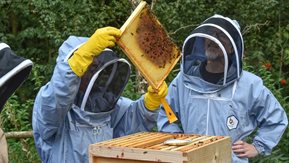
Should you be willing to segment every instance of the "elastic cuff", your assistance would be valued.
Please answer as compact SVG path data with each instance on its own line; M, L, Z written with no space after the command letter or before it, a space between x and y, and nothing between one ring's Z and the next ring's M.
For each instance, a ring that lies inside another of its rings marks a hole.
M160 104L158 105L147 104L144 100L144 104L147 109L151 111L154 111L160 108Z
M144 104L147 109L152 111L156 110L160 107L161 103L160 100L156 99L157 98L152 98L152 97L148 95L148 94L147 92L144 96Z
M255 141L255 142L252 143L253 146L254 144L254 146L258 152L258 154L263 155L265 155L265 151L264 146L260 143Z
M86 71L89 66L92 62L93 60L93 56L90 56L89 53L84 52L86 51L80 51L79 49L77 50L76 50L71 58L68 59L68 63L72 70L78 77L82 77L83 75Z

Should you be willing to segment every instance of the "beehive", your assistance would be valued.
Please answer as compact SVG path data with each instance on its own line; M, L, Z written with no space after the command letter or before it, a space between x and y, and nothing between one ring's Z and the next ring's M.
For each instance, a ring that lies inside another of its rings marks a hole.
M219 136L210 136L190 134L177 134L154 132L142 132L134 134L102 142L90 145L89 148L89 159L90 163L143 163L162 162L185 163L208 163L215 162L226 163L231 162L231 140L229 137ZM171 145L167 145L163 143L170 139L187 140L191 140L189 144L181 146Z

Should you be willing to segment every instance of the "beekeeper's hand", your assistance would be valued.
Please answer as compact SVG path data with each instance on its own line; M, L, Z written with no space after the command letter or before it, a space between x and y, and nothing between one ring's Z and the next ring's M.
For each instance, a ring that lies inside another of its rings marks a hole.
M254 145L250 144L240 140L236 141L238 142L233 143L232 148L233 151L238 157L243 158L241 157L251 158L256 157L258 154L258 152Z
M115 44L117 36L118 37L120 37L121 33L122 32L118 29L113 27L106 27L98 29L97 29L93 35L89 38L87 42L86 42L75 51L73 55L68 61L69 64L71 68L76 75L80 77L84 74L88 67L92 62L94 57L100 54L104 49L108 47L113 47Z
M148 88L148 92L145 94L144 99L144 103L147 109L148 109L152 111L156 110L157 109L158 109L161 103L161 99L166 97L165 96L168 94L168 88L166 82L164 81L158 90L153 89L150 85Z

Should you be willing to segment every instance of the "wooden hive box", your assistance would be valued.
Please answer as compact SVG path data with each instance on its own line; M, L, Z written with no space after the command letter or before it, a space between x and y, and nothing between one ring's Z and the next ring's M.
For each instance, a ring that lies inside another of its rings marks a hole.
M162 162L185 163L226 163L231 162L231 140L229 137L221 136L209 136L189 134L177 134L154 132L142 132L134 134L90 145L89 148L89 163L143 163ZM173 145L168 145L164 144L165 141L171 139L192 140L186 145L179 146Z

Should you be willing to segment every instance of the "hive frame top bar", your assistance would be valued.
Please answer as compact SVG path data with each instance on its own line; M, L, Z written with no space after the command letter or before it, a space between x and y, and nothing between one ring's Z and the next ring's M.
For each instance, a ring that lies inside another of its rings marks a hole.
M126 29L133 21L136 17L136 16L140 14L142 10L147 4L145 1L141 1L139 4L127 20L120 29L121 30L121 34L123 34L123 33Z

